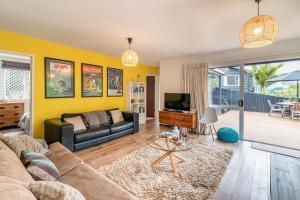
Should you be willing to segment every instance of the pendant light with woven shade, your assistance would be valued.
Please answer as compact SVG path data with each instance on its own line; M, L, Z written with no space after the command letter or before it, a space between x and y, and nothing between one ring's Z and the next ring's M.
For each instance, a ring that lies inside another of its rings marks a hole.
M122 55L122 64L125 66L132 67L136 67L138 64L138 56L136 52L131 49L132 38L127 38L129 45L129 50L125 51Z
M258 6L258 15L252 18L241 28L240 33L240 42L242 47L247 48L257 48L269 45L273 43L277 37L278 31L278 24L274 18L270 16L266 15L260 15L259 4L261 0L255 0Z

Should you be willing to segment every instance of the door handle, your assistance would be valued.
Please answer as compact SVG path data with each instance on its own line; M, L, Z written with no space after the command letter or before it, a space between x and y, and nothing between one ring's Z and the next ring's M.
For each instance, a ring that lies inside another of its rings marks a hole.
M244 104L243 100L239 100L238 103L239 107L243 107L244 105Z

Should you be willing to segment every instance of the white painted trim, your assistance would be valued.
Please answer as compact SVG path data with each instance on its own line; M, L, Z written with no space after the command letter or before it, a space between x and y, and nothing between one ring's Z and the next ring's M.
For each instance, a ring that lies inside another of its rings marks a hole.
M12 51L4 50L5 49L0 49L0 52L10 54L14 54L16 55L29 57L31 61L30 64L31 68L30 69L30 80L31 84L30 89L30 108L30 130L31 136L34 136L34 127L33 129L34 123L34 91L33 87L34 89L34 55L30 54L21 53Z

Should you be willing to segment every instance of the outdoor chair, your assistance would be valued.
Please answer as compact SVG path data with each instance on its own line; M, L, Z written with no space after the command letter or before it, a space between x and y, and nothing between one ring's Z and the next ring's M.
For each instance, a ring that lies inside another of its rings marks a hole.
M291 110L291 118L293 121L294 117L299 117L300 115L300 103L294 103L294 104Z
M206 129L208 129L209 130L213 140L214 142L214 135L212 134L216 134L216 130L214 126L214 123L218 121L218 117L215 108L207 108L205 111L203 116L200 121L201 125L200 132L201 134L203 130L203 134L206 134Z
M282 117L284 117L285 111L285 110L283 107L282 109L280 105L271 104L271 101L269 100L267 100L268 104L270 107L269 115L270 117L272 113L280 113Z

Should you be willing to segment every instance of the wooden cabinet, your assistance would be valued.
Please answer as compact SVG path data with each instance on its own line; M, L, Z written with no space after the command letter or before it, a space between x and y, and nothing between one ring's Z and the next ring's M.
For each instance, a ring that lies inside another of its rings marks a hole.
M22 117L24 110L24 105L25 104L17 102L19 103L0 103L0 128L12 126L18 125L19 122L21 117Z
M186 113L178 112L160 111L159 112L159 121L161 124L172 125L180 127L191 128L196 128L197 124L197 117L195 112L190 112Z

